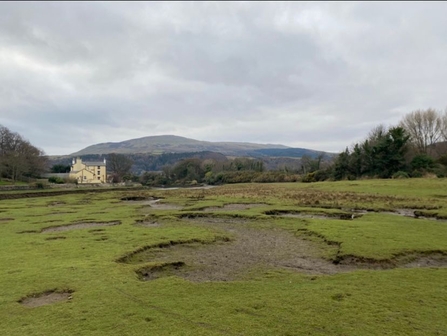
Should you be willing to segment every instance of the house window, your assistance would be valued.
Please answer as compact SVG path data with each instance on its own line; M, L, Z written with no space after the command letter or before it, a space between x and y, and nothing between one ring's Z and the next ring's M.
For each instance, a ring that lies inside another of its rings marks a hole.
M87 176L83 176L83 179L86 180L87 178Z
M100 169L100 166L98 166L97 169Z
M100 175L100 171L98 171L97 174Z
M100 179L99 175L97 179L100 180Z

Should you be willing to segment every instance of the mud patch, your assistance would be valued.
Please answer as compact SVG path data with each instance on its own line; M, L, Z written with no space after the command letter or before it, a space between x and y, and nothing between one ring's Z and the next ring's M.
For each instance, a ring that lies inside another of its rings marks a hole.
M342 265L348 265L355 266L359 268L378 269L408 268L447 267L447 255L439 252L422 252L420 253L408 253L396 256L390 259L379 260L368 258L349 255L344 256L340 256L333 262Z
M15 219L13 218L0 218L0 223L5 222L11 221Z
M176 246L184 246L188 248L208 245L219 242L227 242L231 240L228 237L217 236L211 241L204 241L199 239L195 239L172 241L164 242L157 244L144 246L132 252L127 254L120 258L116 260L117 262L124 263L136 264L149 261L153 256L159 253L164 251L169 250Z
M63 236L55 236L53 237L49 237L44 240L62 240L67 238Z
M57 206L66 205L66 202L62 201L53 201L51 202L50 202L46 205L49 207L53 207Z
M233 204L226 204L222 207L208 207L203 209L204 212L224 211L232 211L245 210L257 207L266 206L266 204L261 204L257 203L251 204L245 204L241 203L237 204Z
M238 279L251 269L261 267L271 268L276 267L312 274L332 274L356 269L349 265L335 265L331 262L315 257L319 252L314 243L298 238L291 232L275 228L254 228L230 220L211 218L197 218L184 221L197 225L212 226L231 233L234 239L226 243L190 246L186 244L173 245L168 249L149 249L130 258L132 263L152 262L162 264L166 264L181 261L188 267L169 268L169 274L179 276L194 282L219 281L230 281ZM143 276L139 273L140 278L147 280L153 280L152 275ZM157 272L157 277L163 276L163 272ZM147 273L151 273L146 269Z
M152 208L158 210L179 210L183 209L183 207L178 205L166 203L160 203L160 200L158 199L156 200L152 200L147 202L146 205L148 205Z
M159 278L163 276L175 275L175 271L176 271L185 266L185 263L180 261L181 262L172 262L164 263L157 265L145 267L137 270L136 272L140 279L145 281L152 280Z
M36 230L25 230L17 232L17 234L23 234L34 233L38 233L38 231Z
M418 209L410 209L403 208L387 211L381 211L369 210L353 209L350 211L360 214L374 213L390 215L395 215L412 218L419 219L425 219L437 221L447 221L447 217L439 214L435 212L429 212L424 210Z
M88 232L93 233L101 233L105 231L105 229L91 229L93 230L89 230Z
M71 230L82 229L94 227L99 226L112 226L121 224L121 221L111 221L107 222L86 222L76 223L60 226L58 226L43 228L40 233L57 232L66 231Z
M289 210L270 210L265 212L266 215L285 217L291 218L312 219L330 219L347 220L351 220L362 217L362 213L320 213L304 212Z
M159 227L162 225L158 222L149 220L137 220L135 224L136 226L152 228L155 227Z
M147 206L153 209L160 210L179 210L183 209L183 207L178 205L166 203L163 203L159 202L163 199L155 199L152 197L148 197L150 198L143 198L143 200L137 199L139 200L129 200L131 201L126 200L127 203L132 204L136 204L144 206Z
M108 237L104 236L100 237L94 240L97 241L104 241L108 240Z
M120 199L122 201L143 201L147 200L147 197L141 196L125 196Z
M410 268L431 267L447 267L447 255L436 253L424 256L420 256L410 262L406 263L403 267Z
M67 290L69 291L58 292L54 290L50 290L52 291L47 291L43 293L34 294L21 299L17 302L27 307L33 308L37 307L51 304L63 301L67 301L72 299L72 293L75 291Z

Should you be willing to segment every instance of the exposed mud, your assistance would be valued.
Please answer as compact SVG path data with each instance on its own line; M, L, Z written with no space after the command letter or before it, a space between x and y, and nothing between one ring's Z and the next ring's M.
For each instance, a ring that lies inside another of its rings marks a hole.
M140 279L145 281L149 280L153 280L161 277L169 275L176 271L185 266L185 262L171 262L142 268L136 271Z
M22 230L24 231L19 231L16 233L21 234L36 233L38 233L38 231L36 230Z
M340 265L348 265L355 266L359 268L376 269L410 268L447 267L447 255L437 252L423 252L419 253L408 253L396 256L390 259L380 260L354 256L339 256L334 262Z
M226 204L222 207L208 207L203 209L204 212L224 211L232 211L245 210L256 207L265 206L267 205L265 204L260 204L256 203L252 204L246 204L240 203L242 204Z
M137 226L152 228L155 227L159 227L162 225L159 222L151 220L137 220L135 224Z
M406 263L403 267L409 268L430 267L447 267L447 255L437 253L433 253L433 254L422 256L420 256L415 259L411 261Z
M54 207L64 205L66 205L66 202L62 201L51 201L53 202L49 202L47 206L50 207Z
M122 201L144 201L148 199L147 197L141 196L125 196L120 199Z
M49 237L44 240L62 240L67 238L63 236L55 236L53 237Z
M265 214L270 215L276 216L293 218L310 219L333 219L350 220L361 217L363 214L355 213L320 213L304 212L289 210L270 210L265 212Z
M211 218L196 218L185 221L198 225L212 226L230 233L234 238L233 240L209 245L184 243L170 246L163 249L148 249L137 253L132 258L132 263L145 262L154 262L164 265L176 262L184 262L184 267L169 268L168 275L177 275L194 282L217 281L231 281L239 278L252 268L265 267L279 267L309 274L331 274L353 270L355 267L348 265L335 265L329 261L314 257L319 252L313 243L296 237L293 233L280 229L263 229L250 227L241 221ZM162 276L163 269L156 269L156 275L151 275L151 269L145 268L143 276L141 270L136 272L143 278L149 280Z
M148 201L147 205L148 205L152 208L158 210L179 210L183 209L183 207L178 205L166 203L160 203L160 200L151 200L153 201Z
M437 221L447 221L447 216L442 216L435 212L429 212L425 210L417 209L403 208L399 208L401 209L396 209L392 211L385 211L365 210L355 209L349 210L357 214L378 213L380 214L395 215L418 219L427 219Z
M172 242L158 246L147 246L123 257L118 261L136 264L151 262L155 265L144 267L136 271L141 280L153 280L164 276L175 275L194 282L221 281L231 281L239 279L252 269L259 268L281 268L309 274L331 274L353 271L359 269L373 269L380 270L401 267L406 268L429 267L447 267L447 255L440 253L410 254L398 256L390 260L379 260L349 256L338 257L333 262L316 257L319 253L319 249L313 242L299 238L291 232L276 228L261 228L251 227L247 220L228 218L218 218L196 217L188 219L184 219L185 223L191 223L195 225L211 226L229 233L233 238L227 241L217 240L212 244L201 244L194 241ZM340 243L323 240L328 244L340 247Z
M319 213L317 212L313 213L308 211L280 210L269 210L264 213L268 215L294 218L309 219L335 219L350 220L362 217L365 214L374 213L390 215L394 215L417 219L427 219L437 221L447 221L447 216L441 216L436 213L426 211L418 209L409 209L403 208L401 209L396 209L393 211L382 211L359 209L352 209L346 210L346 213Z
M56 232L72 230L89 228L99 226L112 226L121 224L121 221L110 221L108 222L86 222L76 223L60 226L56 226L44 228L41 231L41 233Z
M2 222L6 222L14 220L14 218L0 218L0 224Z
M73 291L57 292L53 290L46 292L32 295L21 299L17 302L27 307L33 308L37 307L51 304L63 301L68 301L72 299L72 295Z
M166 251L173 247L178 246L185 246L192 247L203 246L218 242L226 242L230 240L229 238L221 236L215 236L213 241L205 241L198 239L194 239L173 241L169 241L156 244L152 245L147 245L127 254L120 258L116 260L118 262L134 264L145 262L152 258L153 253L157 253Z
M53 212L49 214L43 214L42 216L60 215L75 213L77 212L73 211L66 211L64 212ZM30 217L32 217L31 215Z
M126 200L120 199L130 204L135 204L149 207L153 209L160 210L179 210L183 209L183 207L178 205L166 203L161 203L162 199L157 198L157 199L150 197L126 197ZM133 198L134 199L129 199L129 198Z

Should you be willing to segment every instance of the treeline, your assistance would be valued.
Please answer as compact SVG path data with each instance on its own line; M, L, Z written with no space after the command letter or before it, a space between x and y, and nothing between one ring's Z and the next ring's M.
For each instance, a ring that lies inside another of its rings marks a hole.
M326 164L332 158L321 153L316 159L306 156L300 159L292 158L264 158L260 159L248 158L236 158L230 159L220 153L208 152L199 152L195 153L168 153L159 155L141 154L117 154L113 153L105 155L86 155L81 157L85 161L101 161L105 158L107 162L107 171L113 183L127 181L140 182L145 185L154 186L188 185L201 183L214 184L254 182L294 182L299 180L300 174L317 169ZM69 158L52 160L51 173L64 173L70 171ZM272 164L279 169L271 169ZM135 170L136 164L141 169ZM147 171L140 171L143 166Z
M421 177L429 174L441 177L447 176L447 147L445 142L447 138L447 112L443 113L432 109L414 111L406 115L397 126L387 127L380 125L373 129L364 140L348 148L338 156L333 165L324 169L317 170L310 172L303 177L303 181L311 182L331 179L335 180L365 178L392 178Z
M42 150L35 147L27 140L23 138L20 134L11 131L7 128L1 125L0 126L0 177L4 179L8 179L14 182L17 181L28 181L33 178L39 177L46 170L47 160Z
M221 161L210 159L204 159L192 158L183 160L172 166L165 166L161 172L144 172L138 179L143 185L154 186L187 185L192 185L201 183L212 184L259 182L295 182L299 180L300 176L298 171L291 171L289 168L282 171L266 171L263 161L249 158L238 158Z
M149 153L125 154L133 163L131 170L132 174L139 175L148 171L162 171L164 166L172 166L182 160L194 158L202 160L210 159L217 161L228 161L229 159L224 154L208 151L204 151L200 152L176 153L151 154ZM299 170L301 166L301 162L300 158L286 157L263 157L258 159L262 161L266 170L279 170L288 169ZM56 165L60 165L62 170L62 166L69 166L71 162L72 158L70 157L56 158L58 157L50 158L49 170ZM105 157L108 161L110 154L101 155L97 154L92 154L88 155L82 155L82 159L85 161L102 161Z

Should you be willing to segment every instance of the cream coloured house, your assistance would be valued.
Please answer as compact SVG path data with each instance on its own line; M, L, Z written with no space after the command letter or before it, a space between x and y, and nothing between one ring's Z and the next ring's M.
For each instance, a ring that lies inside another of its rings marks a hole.
M82 162L82 158L77 158L72 160L71 171L70 169L69 178L72 179L76 179L78 183L106 183L107 181L106 164L106 160L95 162Z

